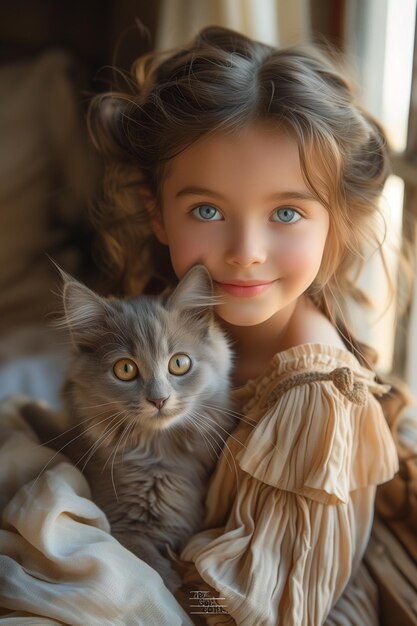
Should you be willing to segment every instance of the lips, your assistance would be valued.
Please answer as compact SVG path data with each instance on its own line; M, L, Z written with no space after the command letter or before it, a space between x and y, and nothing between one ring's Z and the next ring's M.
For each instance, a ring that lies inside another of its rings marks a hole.
M264 282L260 281L241 281L236 280L232 283L224 283L216 282L216 284L220 289L233 296L247 298L253 297L262 293L271 287L275 281Z

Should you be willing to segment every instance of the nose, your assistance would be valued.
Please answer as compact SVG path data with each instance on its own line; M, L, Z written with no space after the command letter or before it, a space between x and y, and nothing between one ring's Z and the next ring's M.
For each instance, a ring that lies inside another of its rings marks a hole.
M265 262L267 256L264 235L253 224L249 223L238 226L235 226L231 234L231 239L226 254L226 261L231 265L243 267L248 267L254 264L261 264Z
M169 396L168 397L152 398L147 398L147 401L155 405L158 410L161 409L166 402L168 400Z

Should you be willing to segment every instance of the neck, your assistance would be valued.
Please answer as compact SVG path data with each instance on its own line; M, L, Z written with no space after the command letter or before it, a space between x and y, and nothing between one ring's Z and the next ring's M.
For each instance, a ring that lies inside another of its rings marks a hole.
M245 383L248 379L257 377L261 374L276 353L292 347L294 334L292 327L299 310L303 305L301 298L261 324L250 326L236 326L221 320L222 325L231 339L235 357L235 364L233 378L233 385L239 386Z

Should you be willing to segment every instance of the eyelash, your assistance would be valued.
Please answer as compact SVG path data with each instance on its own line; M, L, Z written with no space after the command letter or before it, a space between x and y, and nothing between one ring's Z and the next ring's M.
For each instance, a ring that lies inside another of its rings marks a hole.
M293 217L297 216L297 219L288 221L272 220L277 223L286 224L292 224L297 222L303 217L299 211L291 207L281 207L274 210L273 215L281 211L290 211L293 213ZM221 215L220 211L215 207L209 204L200 204L192 209L191 212L199 221L205 221L209 222L214 221L221 221L221 219L205 219L196 213L203 207L208 207L212 209Z

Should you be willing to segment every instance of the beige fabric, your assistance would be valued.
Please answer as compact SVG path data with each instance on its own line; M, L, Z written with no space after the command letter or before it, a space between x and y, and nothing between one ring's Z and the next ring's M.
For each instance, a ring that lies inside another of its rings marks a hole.
M22 626L68 624L78 626L191 626L191 622L163 583L158 573L120 545L109 533L109 525L104 514L90 499L90 490L81 472L47 447L39 446L35 435L18 414L19 400L15 399L0 405L0 508L3 514L0 530L0 624ZM48 470L37 478L48 463Z
M0 608L1 624L69 624L77 626L189 625L196 623L248 626L320 626L340 597L325 626L374 626L376 622L372 584L363 584L365 574L359 566L369 535L376 484L391 478L398 466L395 448L376 399L371 394L365 407L353 404L327 379L289 388L269 409L269 398L282 380L295 373L315 371L327 372L339 367L349 367L357 378L374 390L371 374L360 367L352 355L329 346L311 345L295 348L275 356L265 374L234 393L246 415L228 441L229 455L222 456L210 487L205 531L192 538L182 555L186 581L181 600L188 617L153 570L119 545L110 535L106 516L91 502L89 487L79 471L47 448L38 446L35 436L18 414L18 399L0 406L0 508L4 511L0 531ZM191 591L207 592L211 597L202 602ZM214 614L222 603L229 614ZM341 597L347 583L354 572L358 573ZM35 480L48 462L48 470Z
M228 441L230 455L224 455L219 463L209 491L206 530L194 537L182 553L181 558L190 564L186 569L185 578L189 589L209 589L211 597L222 597L230 617L214 615L207 620L210 625L230 624L266 626L318 626L322 624L360 563L369 536L373 513L375 485L391 478L398 468L396 450L378 402L371 394L365 407L353 404L329 381L320 381L298 386L281 395L273 407L268 408L270 396L282 381L291 375L312 371L325 372L344 366L351 368L355 376L375 390L372 374L361 367L351 354L334 347L307 344L276 355L263 378L252 381L235 393L247 421L241 423ZM364 613L362 625L371 623ZM257 423L254 429L249 423L249 419Z

